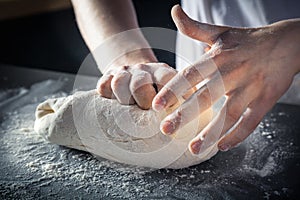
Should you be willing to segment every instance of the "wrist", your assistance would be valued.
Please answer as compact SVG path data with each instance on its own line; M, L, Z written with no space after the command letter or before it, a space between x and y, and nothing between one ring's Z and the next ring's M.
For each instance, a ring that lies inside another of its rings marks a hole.
M114 67L121 67L125 65L146 64L145 63L159 62L158 61L153 52L150 48L146 48L148 49L141 49L135 50L131 52L126 53L118 58L109 65L109 68Z
M150 46L139 29L133 29L131 30L125 31L114 35L102 42L92 53L95 59L98 66L102 73L106 72L108 68L129 65L139 64L153 62L158 62Z

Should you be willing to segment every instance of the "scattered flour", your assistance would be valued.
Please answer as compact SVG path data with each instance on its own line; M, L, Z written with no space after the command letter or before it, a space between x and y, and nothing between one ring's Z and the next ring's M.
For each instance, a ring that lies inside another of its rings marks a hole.
M109 199L113 198L122 199L144 198L155 199L196 199L200 198L207 199L218 199L247 198L249 194L260 199L267 196L269 198L280 196L284 198L290 193L289 186L285 187L283 179L277 178L283 169L280 165L292 158L296 148L293 141L283 137L282 131L288 131L287 127L275 128L274 121L269 116L260 126L243 144L229 152L219 154L212 159L197 166L179 170L161 170L151 171L119 164L101 158L97 159L89 154L51 144L45 141L33 131L34 115L34 110L39 102L50 97L65 96L69 94L62 91L65 82L49 80L35 85L31 89L19 88L7 92L0 91L1 106L0 121L0 199L56 199L60 198L73 199L84 197L88 199L102 198ZM272 118L289 117L277 113ZM271 190L278 185L283 189ZM272 135L275 139L268 139L267 135ZM262 134L262 129L268 133ZM266 122L270 125L265 127Z

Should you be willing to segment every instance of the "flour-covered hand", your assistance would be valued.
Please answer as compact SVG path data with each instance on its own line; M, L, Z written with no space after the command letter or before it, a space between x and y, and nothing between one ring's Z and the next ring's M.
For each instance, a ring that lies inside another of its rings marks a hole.
M222 127L219 136L217 140L221 139L218 144L220 150L227 150L237 145L253 132L264 116L284 93L289 87L293 79L294 75L300 71L300 20L298 19L281 21L264 27L256 28L238 28L212 25L198 22L190 19L178 5L172 8L172 16L175 23L179 30L184 34L194 39L208 44L210 48L205 55L200 58L199 62L187 67L167 83L156 96L153 101L153 108L158 111L168 108L177 103L179 97L189 89L204 81L208 81L206 85L198 90L162 122L160 130L166 134L173 134L177 130L195 118L202 112L206 110L221 97L225 96L226 100L222 109L215 119L191 141L189 147L191 152L197 154L201 151L201 147L206 137L216 134L217 127ZM220 78L223 85L220 85ZM230 133L226 134L230 129Z
M154 62L153 63L149 63L130 65L129 66L115 67L110 68L100 79L98 83L97 89L100 95L107 98L115 98L122 104L137 104L140 108L145 109L151 108L151 104L154 97L161 89L171 78L175 76L176 70L164 63Z

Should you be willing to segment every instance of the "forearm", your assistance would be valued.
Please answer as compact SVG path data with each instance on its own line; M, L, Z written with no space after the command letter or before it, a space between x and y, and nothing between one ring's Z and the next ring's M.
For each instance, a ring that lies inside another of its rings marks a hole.
M138 24L134 8L132 2L129 0L113 0L113 4L111 0L72 0L73 5L75 12L78 25L82 35L88 47L95 57L94 51L101 45L106 48L105 51L106 54L112 53L117 56L125 55L113 63L114 66L127 64L127 65L146 62L155 62L156 59L149 45L141 32L137 30ZM105 72L104 66L100 66L100 70ZM137 29L134 31L128 31L126 30ZM144 48L148 46L148 50ZM122 32L122 35L118 34Z
M292 74L296 74L300 72L300 58L299 60L300 52L300 36L299 38L300 32L300 19L288 19L290 20L286 20L280 21L271 25L270 24L271 29L271 33L275 37L280 36L277 43L274 47L275 50L277 46L278 48L276 49L279 49L277 55L273 56L280 60L284 60L286 64L287 69L290 69Z
M290 44L287 45L289 45L288 48L290 49L293 47L289 46L292 44L296 45L295 52L293 52L295 55L295 70L294 68L295 74L296 74L300 72L300 58L299 60L300 52L300 19L298 18L299 19L290 20L290 23L292 23L291 28L291 33L292 31L290 38Z

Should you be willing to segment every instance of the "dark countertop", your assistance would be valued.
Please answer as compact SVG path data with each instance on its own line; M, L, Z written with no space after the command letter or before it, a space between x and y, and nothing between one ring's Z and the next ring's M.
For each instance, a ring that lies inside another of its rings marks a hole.
M221 152L208 161L190 168L178 170L150 170L140 169L115 163L102 159L96 159L90 154L62 147L46 142L33 131L34 111L37 104L47 98L67 95L75 88L87 89L94 88L97 78L82 76L76 78L72 75L42 70L36 70L0 65L0 199L56 199L60 198L73 199L109 198L146 199L274 199L299 199L300 193L298 189L300 185L299 173L300 169L300 106L277 104L250 137L243 144L228 152Z

